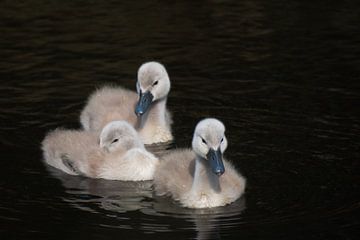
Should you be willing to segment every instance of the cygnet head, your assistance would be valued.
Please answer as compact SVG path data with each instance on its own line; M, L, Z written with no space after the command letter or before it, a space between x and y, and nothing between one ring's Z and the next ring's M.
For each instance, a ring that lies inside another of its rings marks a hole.
M192 144L193 151L198 155L208 161L211 168L214 173L219 176L223 174L225 170L222 159L222 154L226 149L228 144L225 135L225 128L224 124L220 121L214 118L208 118L199 122L196 127L193 137Z
M137 91L139 95L139 100L136 106L135 111L136 115L140 116L144 114L149 108L152 102L167 97L170 90L170 82L168 74L164 66L157 62L148 62L141 65L138 71Z
M125 149L127 150L136 147L144 147L136 131L130 124L125 121L112 121L105 126L102 130L100 134L100 147L107 152L113 152L119 149Z

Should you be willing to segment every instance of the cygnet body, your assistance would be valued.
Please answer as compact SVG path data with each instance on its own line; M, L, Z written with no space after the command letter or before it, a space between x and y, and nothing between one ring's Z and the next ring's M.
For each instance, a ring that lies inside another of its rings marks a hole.
M154 176L154 184L156 195L169 195L174 199L178 201L184 206L190 208L207 208L223 206L232 202L239 198L244 192L246 180L235 169L229 162L222 158L223 153L227 147L227 140L225 136L225 127L219 120L211 118L200 121L196 126L192 142L192 149L185 149L175 150L162 158Z
M76 175L81 175L94 178L101 178L113 180L135 181L146 180L152 180L159 160L152 154L147 152L137 133L131 125L124 121L114 121L109 123L102 129L101 133L78 130L71 130L57 129L49 133L42 142L42 147L44 159L48 164L69 174Z
M85 130L98 131L104 127L108 122L116 120L124 120L130 123L138 132L142 141L146 144L150 144L169 141L173 139L171 132L171 117L166 107L167 97L170 90L170 80L167 72L164 66L157 62L147 62L140 66L138 73L138 80L136 84L137 89L137 93L120 87L112 87L106 86L95 91L89 98L87 104L81 113L80 118L80 122Z

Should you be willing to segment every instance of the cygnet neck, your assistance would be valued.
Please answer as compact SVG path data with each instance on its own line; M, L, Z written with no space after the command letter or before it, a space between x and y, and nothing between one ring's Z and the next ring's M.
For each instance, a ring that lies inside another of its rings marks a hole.
M164 98L154 101L151 105L148 111L138 119L138 128L141 129L145 128L148 126L161 126L161 127L166 125L166 116L165 116L167 97L164 97Z
M194 179L193 180L192 191L199 192L204 192L209 191L220 192L221 190L220 182L219 180L219 176L213 173L209 164L208 160L198 155L197 155L195 159Z

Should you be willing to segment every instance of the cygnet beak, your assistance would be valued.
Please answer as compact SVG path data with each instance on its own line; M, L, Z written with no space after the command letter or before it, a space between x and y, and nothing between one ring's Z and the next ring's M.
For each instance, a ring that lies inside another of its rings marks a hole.
M152 102L153 98L154 97L150 91L148 91L143 94L140 91L139 98L139 99L135 109L135 114L138 116L140 116L144 114L149 108Z
M222 159L222 154L220 148L217 150L210 148L210 149L207 155L207 158L209 162L211 168L214 174L221 176L225 171L224 165Z

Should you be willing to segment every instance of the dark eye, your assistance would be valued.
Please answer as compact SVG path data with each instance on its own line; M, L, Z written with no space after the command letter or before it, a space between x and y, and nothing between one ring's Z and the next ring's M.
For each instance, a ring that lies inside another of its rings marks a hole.
M208 143L202 138L201 138L203 143L206 144Z
M112 144L116 142L118 142L119 139L115 139L110 143Z
M224 140L224 139L223 137L221 140L221 144Z
M153 86L157 85L158 83L158 81L155 81L153 84Z

